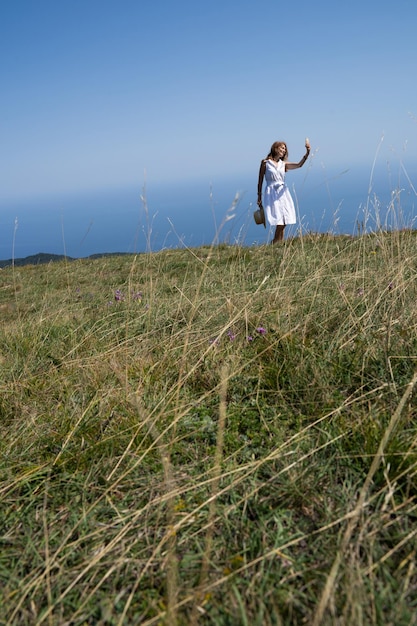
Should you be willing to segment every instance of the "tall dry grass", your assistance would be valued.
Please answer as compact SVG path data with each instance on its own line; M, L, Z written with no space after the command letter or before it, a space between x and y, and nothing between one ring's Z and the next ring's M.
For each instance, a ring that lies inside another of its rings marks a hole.
M8 624L397 624L416 624L416 404L416 232L406 230L349 237L305 234L278 247L215 246L2 270L0 277L1 459L1 620Z

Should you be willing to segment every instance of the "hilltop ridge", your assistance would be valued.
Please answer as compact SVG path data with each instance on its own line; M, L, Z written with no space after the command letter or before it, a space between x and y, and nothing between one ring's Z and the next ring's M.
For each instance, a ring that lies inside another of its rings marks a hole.
M73 261L79 258L95 259L110 256L119 256L129 254L124 252L98 253L93 254L86 257L73 257L64 255L45 253L41 252L21 258L4 260L0 260L0 269L14 265L15 266L36 265L65 260L69 261Z

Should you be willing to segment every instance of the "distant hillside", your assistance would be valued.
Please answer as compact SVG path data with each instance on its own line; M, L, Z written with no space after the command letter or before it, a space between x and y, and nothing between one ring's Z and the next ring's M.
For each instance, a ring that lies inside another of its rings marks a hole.
M59 261L65 260L70 261L76 260L76 258L62 255L43 253L37 253L37 254L28 256L23 258L12 259L4 260L0 260L0 268L11 267L14 263L14 266L36 265ZM91 255L85 258L94 259L109 256L118 256L128 254L126 253L118 252L116 253L98 253Z

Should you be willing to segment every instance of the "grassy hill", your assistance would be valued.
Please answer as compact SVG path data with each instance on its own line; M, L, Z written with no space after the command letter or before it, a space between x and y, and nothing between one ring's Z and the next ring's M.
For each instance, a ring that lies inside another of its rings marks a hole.
M415 389L417 378L417 233L405 231L348 237L312 236L289 240L279 247L247 248L224 246L10 267L0 270L0 478L0 624L139 624L288 625L417 624L417 477L417 423Z

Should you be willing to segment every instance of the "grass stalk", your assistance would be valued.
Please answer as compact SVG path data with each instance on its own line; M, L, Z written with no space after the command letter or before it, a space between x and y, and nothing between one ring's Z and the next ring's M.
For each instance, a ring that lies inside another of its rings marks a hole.
M359 518L366 505L366 501L372 481L384 457L385 450L388 442L402 415L403 410L417 382L417 370L406 387L399 403L385 431L359 494L357 502L344 533L340 548L337 553L330 571L312 622L314 626L318 626L323 623L324 614L334 590L338 573L342 559L351 540L353 534L358 523Z
M222 470L222 466L224 439L227 413L227 395L229 368L226 363L221 369L220 375L219 419L218 423L216 445L213 470L213 480L211 486L211 495L209 505L207 528L205 536L205 544L202 559L198 586L192 613L189 624L193 625L198 623L200 607L204 600L204 590L207 583L213 544L213 538L215 527L215 521L217 505L216 501L219 493L219 489Z

